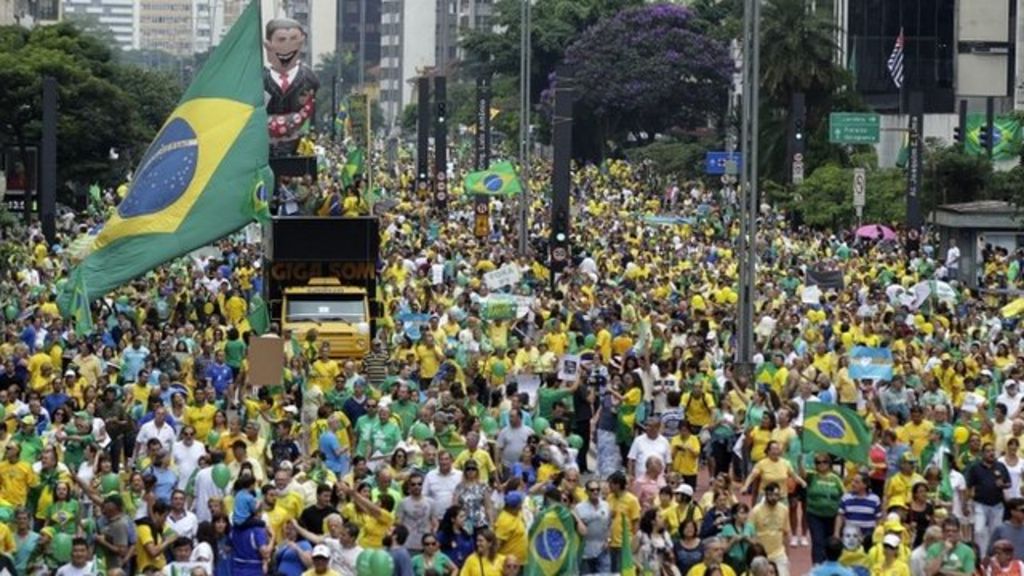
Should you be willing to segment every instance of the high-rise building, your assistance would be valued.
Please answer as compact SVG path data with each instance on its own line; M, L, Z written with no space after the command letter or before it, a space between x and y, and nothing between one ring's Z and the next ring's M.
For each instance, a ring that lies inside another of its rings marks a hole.
M69 19L92 19L98 24L108 29L112 34L119 47L126 50L136 49L140 48L140 5L138 0L64 0L64 16Z
M193 26L194 0L140 0L139 32L140 36L140 47L144 49L159 50L177 56L187 56L194 53Z
M318 0L288 0L286 7L287 16L299 22L307 32L306 60L309 65L315 67L325 57L335 52L337 37L337 5L334 1Z
M463 57L459 48L461 38L466 32L490 26L493 4L492 0L384 0L381 31L381 63L380 102L386 123L393 126L398 121L405 106L413 101L416 77L436 70L451 73L454 64Z
M337 20L335 48L342 53L351 53L354 58L360 58L360 45L363 45L363 65L364 83L373 84L379 79L382 53L382 21L383 4L392 0L336 0L336 16ZM414 0L409 3L429 4L431 0ZM331 0L316 0L316 3L329 1Z
M61 0L0 0L0 24L17 24L27 27L52 24L58 22L62 19L63 12Z

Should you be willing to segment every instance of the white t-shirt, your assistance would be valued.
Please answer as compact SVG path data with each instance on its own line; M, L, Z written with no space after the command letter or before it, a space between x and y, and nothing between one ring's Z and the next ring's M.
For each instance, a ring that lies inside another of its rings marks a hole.
M85 566L81 568L76 568L70 563L64 565L59 568L56 573L56 576L91 576L97 574L97 572L92 562L87 562Z
M962 493L967 488L964 476L959 472L954 469L950 469L950 486L953 492L952 499L952 512L961 522L965 522L969 519L963 514L962 497Z
M212 475L213 466L201 470L196 474L196 478L194 486L194 495L193 510L199 522L212 520L211 514L208 507L208 503L211 498L216 497L223 498L225 495L225 491L217 487L213 480Z
M645 433L635 438L628 453L627 459L635 461L635 469L639 472L644 472L648 457L655 456L660 457L662 464L667 465L670 461L670 448L669 441L663 436L659 435L653 440Z
M462 472L453 468L447 475L442 475L437 468L428 472L424 479L423 494L434 502L434 514L439 518L443 516L445 512L451 505L455 489L462 480Z
M205 445L194 441L190 447L183 442L175 442L172 452L173 463L179 475L178 488L184 490L192 476L198 466L199 458L206 453Z
M356 576L356 571L357 559L364 549L357 545L350 548L346 548L340 545L340 541L330 538L326 538L323 543L331 550L331 555L330 568L336 571L342 576Z
M191 539L195 537L198 525L197 516L193 513L186 510L181 518L177 519L174 518L173 512L167 516L166 522L176 535Z
M136 440L137 444L140 444L145 447L149 440L155 438L159 440L164 450L171 452L176 436L174 428L165 421L163 425L159 427L156 426L155 420L151 420L143 425L140 429Z
M1014 467L1008 464L1005 457L1001 457L997 460L1006 467L1009 473L1010 479L1010 487L1004 490L1004 495L1007 500L1021 496L1021 484L1022 472L1024 472L1024 460L1018 459L1017 463Z

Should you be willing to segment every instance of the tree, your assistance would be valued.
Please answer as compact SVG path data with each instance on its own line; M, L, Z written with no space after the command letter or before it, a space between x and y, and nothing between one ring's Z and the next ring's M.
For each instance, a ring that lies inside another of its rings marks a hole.
M16 27L0 27L0 80L6 88L0 92L0 143L24 149L39 142L41 126L41 85L43 76L53 76L59 83L58 149L58 182L82 185L96 181L112 183L123 177L123 167L110 162L109 153L112 148L118 150L124 158L138 158L173 107L180 91L173 81L164 76L132 67L123 67L117 63L109 46L100 40L82 32L69 22L27 30Z
M337 81L336 95L339 102L356 86L358 79L358 63L350 52L334 52L322 55L319 62L315 64L314 70L318 77L320 85L316 95L316 117L318 121L328 119L324 125L325 132L330 130L332 99L332 85Z
M795 193L783 203L788 209L800 211L805 223L811 227L832 228L853 226L856 222L852 193L853 169L830 163L817 168L797 189ZM905 203L906 177L901 169L868 169L866 181L866 201L862 220L866 223L885 223L902 222L905 218Z
M646 143L671 127L692 129L708 125L709 119L720 119L724 114L732 64L727 48L723 43L702 33L696 26L696 20L691 9L671 4L659 4L626 9L590 28L566 50L566 63L575 69L575 80L580 106L594 115L602 129L601 139L626 136L639 143Z

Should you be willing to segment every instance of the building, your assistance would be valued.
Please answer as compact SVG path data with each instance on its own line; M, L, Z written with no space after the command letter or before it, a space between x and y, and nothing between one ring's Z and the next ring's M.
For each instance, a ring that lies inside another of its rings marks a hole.
M335 48L342 53L350 53L356 58L360 58L360 46L362 45L364 84L372 84L379 80L382 50L383 5L394 0L336 0L336 37ZM432 0L411 0L417 4L429 4ZM361 34L364 22L366 26ZM326 2L331 0L315 0Z
M27 27L52 24L60 21L63 16L63 10L61 0L0 0L0 25L9 24L17 24Z
M194 46L193 25L194 0L139 0L139 22L140 48L150 50L159 50L177 56L188 56L193 54Z
M305 0L290 0L286 6L287 16L294 19L300 23L307 32L306 61L311 67L315 67L324 57L332 54L336 51L337 33L337 13L338 3L331 1Z
M987 200L956 204L940 205L928 219L939 233L941 254L945 254L951 246L956 246L961 253L958 279L972 289L978 287L984 261L983 254L987 248L1003 248L1011 255L1024 246L1024 229L1014 207L1007 202Z
M126 50L137 49L141 46L140 23L140 5L138 0L64 0L64 15L69 19L86 19L93 20L100 25L106 27L112 34L119 47Z
M906 136L900 130L908 125L907 111L910 93L918 91L924 95L924 137L952 142L954 129L958 122L958 102L966 100L969 114L984 113L987 97L994 97L996 115L1024 109L1024 63L1020 57L1024 48L1024 15L1014 0L816 0L817 9L832 9L838 29L839 61L853 73L856 89L870 106L881 114L881 141L877 147L881 165L893 166ZM904 84L902 89L895 87L886 65L902 29L904 39Z
M380 104L387 124L392 127L397 123L405 106L414 101L416 77L434 70L450 71L462 56L458 42L466 32L490 26L494 3L490 0L384 0L381 24L381 55Z

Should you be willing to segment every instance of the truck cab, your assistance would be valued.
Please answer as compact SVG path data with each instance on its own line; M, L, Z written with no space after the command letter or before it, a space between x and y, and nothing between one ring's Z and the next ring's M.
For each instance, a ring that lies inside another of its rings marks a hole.
M304 335L311 329L316 329L320 340L329 343L331 358L359 358L369 352L371 331L370 327L371 317L369 299L365 289L341 285L337 278L312 278L306 286L294 286L283 289L280 317L282 328L295 334Z

